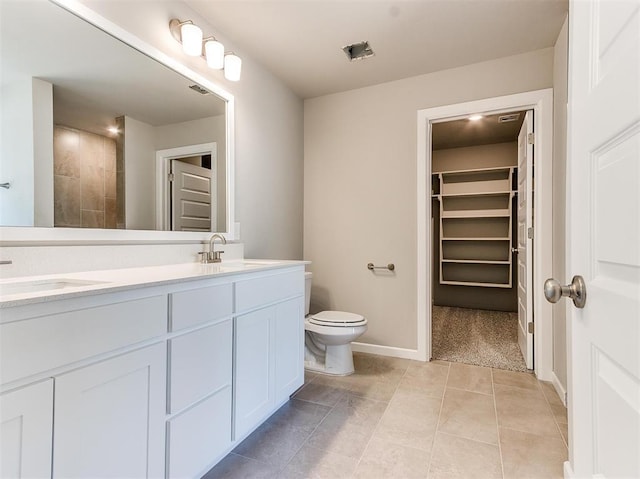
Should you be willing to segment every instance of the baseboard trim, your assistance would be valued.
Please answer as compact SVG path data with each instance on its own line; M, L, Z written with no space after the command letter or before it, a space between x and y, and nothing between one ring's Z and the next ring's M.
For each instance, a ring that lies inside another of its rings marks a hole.
M570 461L566 461L563 464L564 479L571 479L575 478L575 475L572 469Z
M551 381L558 395L563 403L566 408L567 406L567 395L566 390L555 373L556 372L552 372L551 375Z
M366 343L353 342L351 345L353 351L392 357L422 361L418 350L407 349Z

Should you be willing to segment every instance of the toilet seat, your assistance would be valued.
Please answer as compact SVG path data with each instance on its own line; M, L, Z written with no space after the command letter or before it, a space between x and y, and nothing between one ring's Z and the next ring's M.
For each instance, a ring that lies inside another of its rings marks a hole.
M353 313L338 311L322 311L322 312L309 316L308 319L309 323L320 326L331 327L353 327L366 325L367 321L363 316Z

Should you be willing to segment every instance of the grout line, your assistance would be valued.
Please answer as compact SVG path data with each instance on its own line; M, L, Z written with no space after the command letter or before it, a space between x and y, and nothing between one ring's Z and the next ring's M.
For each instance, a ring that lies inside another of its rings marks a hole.
M427 478L430 474L431 468L435 447L441 416L446 393L447 386L450 374L451 366L451 361L448 364L447 376L444 387L437 421L436 422L436 427L433 438L431 446L431 450L429 458L429 463L427 471Z
M497 410L497 403L495 390L494 375L493 377L494 372L491 368L491 379L492 389L493 395L494 409L496 420L498 446L502 476L503 478L505 477L503 456L501 444L500 427Z

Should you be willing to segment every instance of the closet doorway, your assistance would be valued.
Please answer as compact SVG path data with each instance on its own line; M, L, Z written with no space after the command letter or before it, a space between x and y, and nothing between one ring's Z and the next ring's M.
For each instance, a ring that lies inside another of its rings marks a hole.
M464 118L434 122L431 129L432 231L432 358L516 371L533 369L533 330L529 328L531 310L527 293L531 288L531 270L532 250L529 246L533 215L533 110L523 110L488 115L476 113Z
M485 116L513 114L532 110L535 135L531 149L535 158L535 181L529 185L536 190L530 205L532 226L523 228L529 240L526 251L517 253L532 277L531 287L525 286L526 294L523 298L527 313L526 319L520 322L517 331L534 331L529 340L528 354L532 355L530 364L539 379L553 381L553 326L551 305L546 302L542 290L544 280L552 275L552 164L553 138L553 89L546 89L420 110L417 116L418 136L417 255L417 278L418 358L425 360L434 359L432 341L436 327L432 327L433 319L434 291L440 284L440 261L439 231L434 234L435 227L440 228L439 205L434 206L433 196L437 193L432 172L432 130L439 123L468 119L472 114L480 112ZM518 279L518 262L515 256L476 258L476 263L462 261L457 264L455 255L459 253L460 242L452 252L449 246L443 259L450 259L441 271L445 280L457 281L463 273L465 282L491 282L496 284L511 281L511 287L476 286L480 291L499 290L506 307L497 307L493 300L488 310L499 311L499 315L518 314L517 288L513 288ZM487 182L508 183L512 192L518 188L517 172L518 164L511 159L512 163L498 164L498 168L507 169L506 173L487 172ZM510 245L500 253L516 248L517 222L514 212L517 208L512 199L507 208L501 208L496 205L485 209L512 209L506 226L492 219L482 221L495 224L508 232ZM490 242L481 235L465 237L461 220L466 218L455 218L454 207L447 204L450 217L446 234L460 238L450 242L472 240ZM474 296L467 292L475 286L445 284L459 289L458 299L469 301L465 304L458 303L461 309L481 310L480 303L470 303ZM455 174L446 179L437 180L454 186ZM474 207L458 203L457 209L474 211ZM460 166L449 169L455 171L467 168ZM490 168L491 163L487 164L476 169ZM479 270L490 277L481 278ZM521 339L528 338L523 333Z

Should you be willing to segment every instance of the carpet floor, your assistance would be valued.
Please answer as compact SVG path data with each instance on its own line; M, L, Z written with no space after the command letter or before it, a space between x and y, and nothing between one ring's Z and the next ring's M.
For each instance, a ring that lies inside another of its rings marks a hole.
M433 306L432 323L432 355L434 359L438 359L514 371L527 371L526 366L517 342L518 317L516 313L468 309L452 307Z

